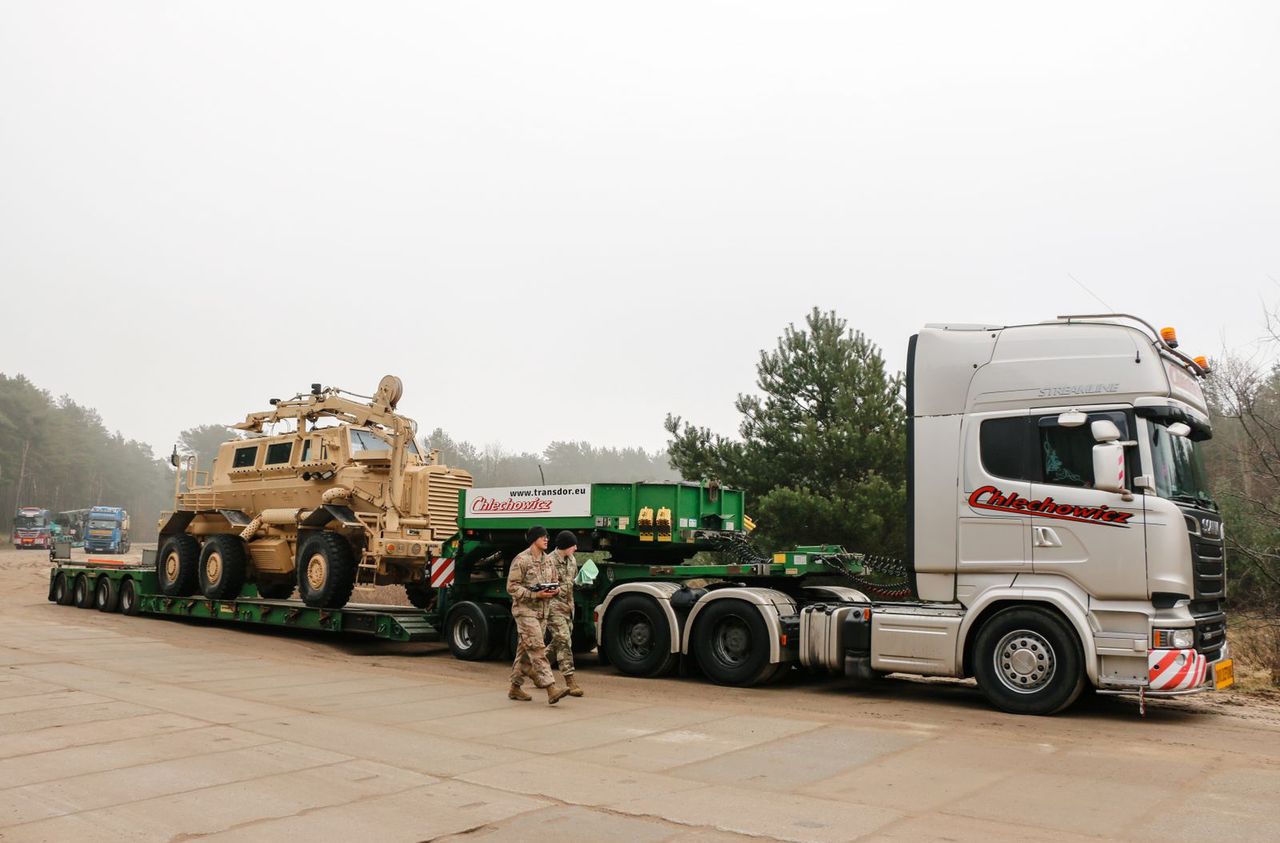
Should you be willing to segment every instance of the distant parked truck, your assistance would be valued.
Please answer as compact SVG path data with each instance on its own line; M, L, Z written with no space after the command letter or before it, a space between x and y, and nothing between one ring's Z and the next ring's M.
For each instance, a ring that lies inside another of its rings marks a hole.
M89 510L87 531L85 535L84 545L86 552L127 553L130 549L129 526L129 516L127 511L121 507L95 506Z
M50 511L39 507L24 506L16 509L11 543L16 548L51 549L53 540L53 519Z

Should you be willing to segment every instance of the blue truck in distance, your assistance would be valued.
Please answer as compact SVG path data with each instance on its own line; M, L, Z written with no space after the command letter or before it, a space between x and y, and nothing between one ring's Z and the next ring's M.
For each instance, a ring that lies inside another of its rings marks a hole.
M95 506L89 510L87 528L84 545L86 552L127 553L130 547L129 530L129 514L121 507Z

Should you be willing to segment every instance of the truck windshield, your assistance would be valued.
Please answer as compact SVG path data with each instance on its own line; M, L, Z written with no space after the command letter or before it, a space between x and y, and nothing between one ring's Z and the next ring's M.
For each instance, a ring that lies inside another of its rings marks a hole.
M1160 497L1217 509L1211 498L1208 481L1199 447L1191 438L1170 434L1165 423L1151 419L1149 426L1154 475L1157 493Z
M89 528L98 528L113 529L115 526L115 522L111 520L94 519L89 522Z
M18 515L15 519L15 527L26 529L40 528L45 526L45 522L43 516Z

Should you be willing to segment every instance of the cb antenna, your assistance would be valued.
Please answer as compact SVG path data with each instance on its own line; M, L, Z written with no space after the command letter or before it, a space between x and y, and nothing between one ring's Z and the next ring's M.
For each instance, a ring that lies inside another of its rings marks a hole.
M1116 309L1103 300L1070 272L1067 272L1068 277L1082 289L1102 305L1109 312L1116 313Z

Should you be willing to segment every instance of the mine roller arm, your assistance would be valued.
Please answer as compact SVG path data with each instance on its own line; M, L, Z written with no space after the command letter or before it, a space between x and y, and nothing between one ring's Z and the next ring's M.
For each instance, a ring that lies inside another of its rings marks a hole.
M397 376L388 375L382 379L373 398L366 404L344 396L341 390L331 387L322 390L317 383L310 394L301 394L289 399L274 399L274 410L249 413L243 422L232 425L235 429L261 433L263 425L287 419L296 419L314 421L321 417L331 417L349 423L362 426L377 424L397 434L412 433L415 427L413 420L395 413L395 409L403 392L402 382Z

